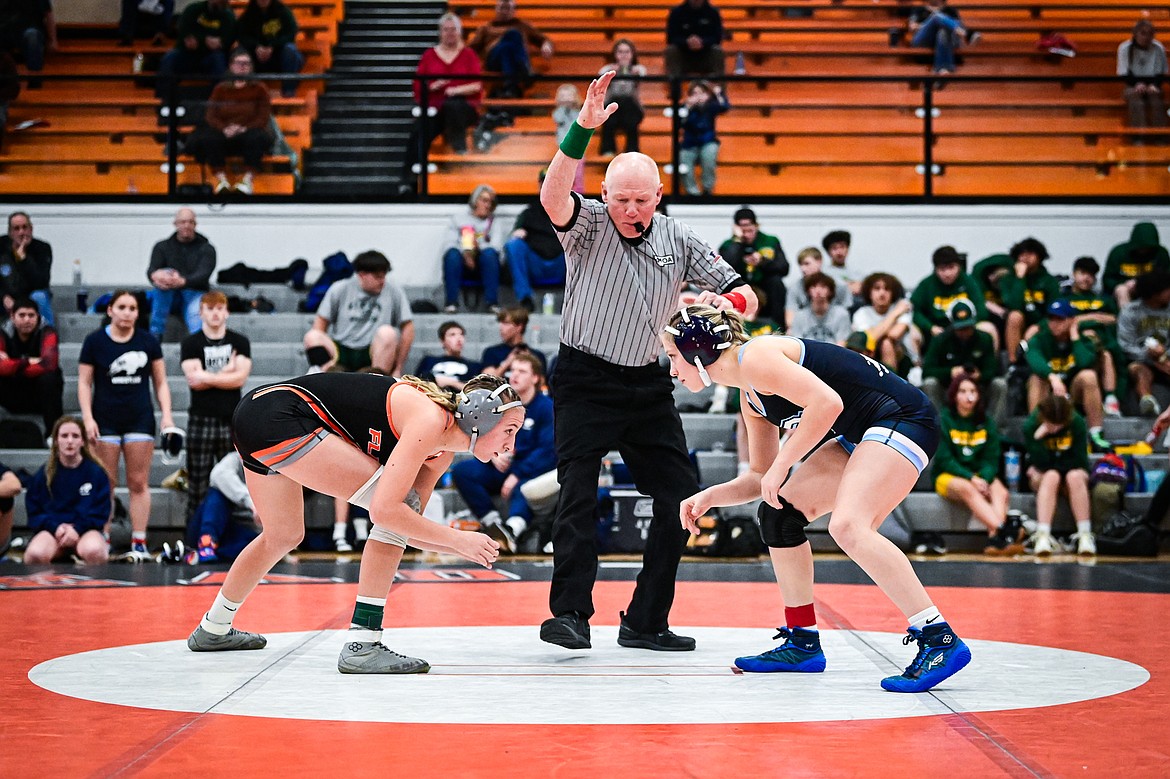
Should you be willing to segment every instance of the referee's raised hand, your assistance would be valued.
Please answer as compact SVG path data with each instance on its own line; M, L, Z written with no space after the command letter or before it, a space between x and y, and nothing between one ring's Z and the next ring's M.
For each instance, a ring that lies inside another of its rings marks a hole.
M608 86L616 74L616 71L608 71L592 81L590 85L576 121L582 127L586 129L595 129L604 123L618 109L616 101L605 106L605 97Z

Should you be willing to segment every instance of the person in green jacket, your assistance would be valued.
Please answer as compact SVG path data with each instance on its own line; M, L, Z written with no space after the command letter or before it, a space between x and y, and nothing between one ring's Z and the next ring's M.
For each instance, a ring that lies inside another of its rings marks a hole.
M1089 425L1089 436L1094 446L1106 451L1111 447L1102 434L1104 411L1100 376L1095 369L1097 355L1089 339L1082 338L1076 325L1075 310L1066 300L1053 300L1047 308L1047 317L1036 334L1027 343L1027 361L1032 373L1028 381L1028 407L1033 410L1049 395L1068 397L1083 408Z
M956 300L965 299L975 307L978 326L991 334L998 348L998 335L993 325L987 322L987 311L984 305L982 291L972 278L964 272L966 257L951 246L942 246L932 254L934 272L919 282L911 296L911 303L913 307L913 323L922 334L924 348L928 347L931 339L945 331L950 324L948 310Z
M206 86L206 91L209 95L215 81L222 77L227 70L227 56L235 40L236 16L228 4L228 0L199 0L187 6L182 13L177 24L178 39L175 46L163 56L158 69L156 95L166 100L177 75L204 74L211 77Z
M1160 243L1158 230L1152 222L1139 222L1133 227L1129 241L1114 246L1108 254L1102 281L1103 292L1114 295L1120 308L1134 300L1134 281L1139 276L1157 270L1170 273L1170 255Z
M250 0L238 20L236 28L238 43L252 53L256 72L291 74L298 73L304 65L304 58L296 46L298 25L292 12L281 0ZM291 97L295 95L298 82L294 80L287 80L282 83L282 97Z
M1043 263L1049 256L1046 247L1037 239L1029 237L1015 244L1009 252L1013 263L1013 272L1002 277L1000 281L1001 296L1007 311L1005 321L1005 346L1009 361L1017 363L1020 342L1034 335L1049 303L1057 299L1060 293L1059 282L1048 272Z
M1018 515L1009 516L1010 493L999 477L1001 443L996 425L985 413L982 394L978 382L969 374L959 373L948 388L946 408L940 414L940 444L933 460L933 475L936 492L947 500L965 505L979 521L987 527L989 537L983 553L990 555L1015 555L1023 552L1024 528Z
M1057 548L1050 531L1060 491L1066 493L1077 528L1075 538L1079 555L1093 555L1097 552L1091 528L1091 507L1089 491L1089 462L1085 421L1075 410L1067 397L1052 395L1043 400L1026 420L1022 431L1029 462L1026 473L1036 497L1037 528L1032 540L1033 553L1038 556L1051 555Z
M1001 279L1013 272L1013 261L1010 255L1005 253L996 253L988 256L976 263L970 274L982 291L989 321L994 324L1002 337L1006 321L1007 310L1004 304L1001 288Z
M1100 267L1094 257L1082 256L1073 263L1072 287L1070 291L1061 295L1062 299L1067 300L1076 312L1075 326L1083 338L1090 341L1098 355L1098 369L1104 394L1104 409L1107 416L1120 417L1121 413L1119 398L1124 396L1127 388L1125 371L1119 371L1117 366L1124 366L1129 362L1117 339L1117 320L1119 311L1115 298L1096 292L1096 282Z
M789 264L779 239L760 230L755 212L749 206L743 206L733 214L733 236L720 245L719 254L753 287L763 291L767 299L761 298L759 315L779 323L787 322L785 312L786 308L787 290L784 280L789 271Z
M999 366L992 336L976 327L975 308L969 300L958 300L953 303L949 312L951 324L948 329L933 339L922 360L923 383L921 388L936 408L944 408L946 392L954 379L961 375L968 375L977 382L989 416L999 420L1003 412L1007 388L1006 381L997 375Z

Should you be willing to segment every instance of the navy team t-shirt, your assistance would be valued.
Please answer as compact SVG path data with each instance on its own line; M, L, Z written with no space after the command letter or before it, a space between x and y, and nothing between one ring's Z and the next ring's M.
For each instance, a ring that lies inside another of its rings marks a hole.
M153 409L150 391L153 361L163 358L161 347L157 339L146 331L136 329L130 340L124 343L115 342L109 335L110 327L97 330L87 336L80 352L79 363L92 366L94 374L93 415L99 424L125 418L138 418L144 409Z

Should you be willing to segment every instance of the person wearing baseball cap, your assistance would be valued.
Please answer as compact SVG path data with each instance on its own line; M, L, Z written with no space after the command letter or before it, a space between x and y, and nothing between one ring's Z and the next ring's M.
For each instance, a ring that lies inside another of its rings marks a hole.
M1097 291L1096 284L1101 265L1091 256L1081 256L1073 262L1072 289L1062 295L1076 310L1078 318L1078 327L1082 337L1091 340L1099 356L1102 385L1105 392L1104 407L1107 416L1119 417L1121 413L1119 398L1126 395L1128 374L1124 369L1128 360L1117 339L1118 306L1114 297Z
M1047 304L1045 321L1040 325L1037 333L1027 341L1027 361L1032 373L1028 381L1028 406L1030 411L1036 408L1042 400L1052 394L1063 397L1071 397L1074 404L1082 408L1089 430L1089 440L1095 451L1106 451L1112 447L1102 434L1104 411L1100 376L1096 369L1097 355L1090 340L1082 338L1077 323L1077 311L1068 300L1058 299Z
M998 362L994 343L990 334L978 328L975 306L968 299L955 300L948 311L950 323L947 329L932 340L923 358L923 390L938 409L945 405L945 394L953 379L962 373L976 380L986 401L987 414L998 421L1002 416L1007 387L1004 379L998 376Z

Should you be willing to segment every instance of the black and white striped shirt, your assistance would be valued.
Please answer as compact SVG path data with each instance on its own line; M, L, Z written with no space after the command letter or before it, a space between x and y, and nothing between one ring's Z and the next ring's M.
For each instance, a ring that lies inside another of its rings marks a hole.
M556 226L558 238L566 253L566 288L560 332L561 343L620 366L643 366L655 361L662 350L658 335L678 306L678 295L687 282L705 289L721 292L743 283L736 271L684 223L656 213L647 232L637 240L622 238L603 203L574 194L574 211L568 227Z

